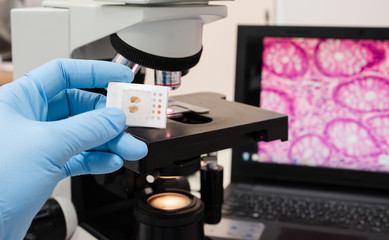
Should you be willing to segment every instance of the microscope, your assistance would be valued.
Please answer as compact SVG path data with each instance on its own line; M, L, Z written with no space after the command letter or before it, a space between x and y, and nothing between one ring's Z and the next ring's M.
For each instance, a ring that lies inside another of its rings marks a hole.
M128 239L147 240L172 239L205 240L203 222L213 224L220 221L223 198L222 169L217 163L216 151L236 146L260 141L287 140L287 116L239 103L228 101L220 94L208 92L176 96L169 100L169 116L166 129L141 128L129 127L126 132L144 141L149 149L148 156L138 161L125 161L123 168L112 174L80 176L61 182L53 192L53 198L65 198L74 205L78 224L98 239ZM11 16L14 74L14 79L44 63L55 58L96 59L116 62L130 67L136 75L136 81L143 82L143 68L154 69L155 85L163 85L175 90L181 83L181 77L199 62L202 50L202 25L227 17L226 6L213 5L207 0L152 0L64 1L46 1L41 8L13 10ZM55 214L55 201L49 200L32 224L29 233L32 239L61 239L70 238L68 222L61 220L54 223L51 219L60 219L68 214L63 209L61 214ZM191 195L188 183L184 177L201 170L201 199ZM51 237L49 232L63 232L64 224L66 231L58 238ZM46 222L46 228L41 224Z

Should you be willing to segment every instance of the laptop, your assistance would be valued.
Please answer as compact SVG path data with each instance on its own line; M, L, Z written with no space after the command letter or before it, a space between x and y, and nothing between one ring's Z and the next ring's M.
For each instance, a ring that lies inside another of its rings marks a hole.
M233 149L231 183L226 190L222 219L264 224L256 239L283 240L352 240L389 239L389 29L381 28L294 27L267 26L238 26L238 35L235 100L288 115L289 141L262 142ZM230 233L238 228L232 224ZM248 233L245 238L252 239L253 235Z

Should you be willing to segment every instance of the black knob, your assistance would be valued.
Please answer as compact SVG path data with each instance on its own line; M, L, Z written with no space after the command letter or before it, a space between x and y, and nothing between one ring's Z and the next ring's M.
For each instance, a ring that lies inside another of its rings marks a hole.
M174 58L154 55L140 50L133 47L129 45L124 41L116 34L112 34L110 37L111 43L114 49L120 54L127 59L144 67L145 67L157 70L173 72L180 71L185 71L195 66L199 62L202 51L202 49L197 53L191 56L179 58Z
M223 185L223 167L215 164L209 164L202 167L201 170L201 198L204 203L205 207L205 217L204 222L210 224L215 224L220 222L221 216L221 211L223 200L223 192L224 194Z

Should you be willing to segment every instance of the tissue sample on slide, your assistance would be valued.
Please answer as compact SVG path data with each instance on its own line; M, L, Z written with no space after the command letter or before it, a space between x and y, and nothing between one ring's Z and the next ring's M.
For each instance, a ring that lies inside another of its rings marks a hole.
M382 58L382 53L371 45L360 43L354 40L327 39L319 42L315 50L315 62L318 68L324 75L332 77L347 76L353 76L378 63Z

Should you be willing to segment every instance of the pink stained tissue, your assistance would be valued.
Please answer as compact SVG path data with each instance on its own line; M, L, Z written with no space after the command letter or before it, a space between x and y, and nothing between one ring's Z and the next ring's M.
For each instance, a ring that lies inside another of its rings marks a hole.
M389 53L389 41L333 39L293 38L282 38L270 37L264 39L263 61L261 77L261 108L283 113L289 115L289 142L259 142L259 157L257 161L338 168L379 171L389 171L389 61L386 57Z

